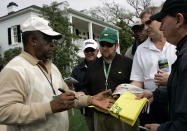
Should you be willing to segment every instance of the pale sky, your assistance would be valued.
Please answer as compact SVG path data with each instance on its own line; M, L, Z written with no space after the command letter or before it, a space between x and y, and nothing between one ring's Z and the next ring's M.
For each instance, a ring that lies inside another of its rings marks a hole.
M8 3L12 2L16 2L14 3L18 4L18 10L19 10L32 5L36 5L41 7L44 4L48 4L48 5L52 2L54 1L61 2L65 0L0 0L0 17L6 15L7 15L7 7ZM92 8L96 6L102 6L102 2L105 1L109 1L109 2L113 0L66 0L70 5L70 7L79 11L81 10L88 9ZM126 0L115 0L115 2L120 4L122 6L127 9L130 9L129 4L128 6ZM164 1L166 0L152 0L152 4L156 6L158 6Z

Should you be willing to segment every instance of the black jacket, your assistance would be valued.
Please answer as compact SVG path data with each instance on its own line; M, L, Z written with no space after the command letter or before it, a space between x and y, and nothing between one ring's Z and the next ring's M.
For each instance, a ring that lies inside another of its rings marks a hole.
M124 83L129 83L130 81L130 75L132 63L132 60L124 56L117 54L116 55L112 63L111 68L108 79L108 89L112 89L112 91L114 91L117 85ZM88 71L85 78L86 78L86 90L88 91L87 93L91 95L94 95L100 92L105 90L105 78L103 66L103 59L101 56L100 58L96 60L96 61L89 65Z
M177 48L177 59L173 65L172 66L172 70L170 76L168 80L167 90L169 101L169 108L170 116L171 120L163 124L162 123L158 129L158 131L187 131L187 36L186 36L178 43Z
M161 88L156 88L156 89L153 93L154 99L154 103L158 103L164 105L168 105L168 97L167 88L165 87L159 87Z
M78 65L76 66L75 67L72 72L71 76L77 80L78 80L79 83L74 84L75 90L76 91L83 91L84 89L83 90L84 85L85 81L84 83L85 77L85 75L87 71L88 66L87 68L87 63L85 59Z

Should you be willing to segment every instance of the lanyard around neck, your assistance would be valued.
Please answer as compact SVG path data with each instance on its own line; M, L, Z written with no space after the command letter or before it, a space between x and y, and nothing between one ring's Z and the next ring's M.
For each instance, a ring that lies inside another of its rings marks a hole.
M105 87L107 91L108 87L108 77L110 73L111 66L112 62L110 63L109 64L108 70L106 72L106 67L104 59L103 61L103 65L104 73L106 81L105 82Z
M38 63L37 65L43 74L46 78L50 85L55 96L56 94L56 93L53 86L52 81L52 77L50 73L50 75L51 83L50 81L44 72L39 65Z

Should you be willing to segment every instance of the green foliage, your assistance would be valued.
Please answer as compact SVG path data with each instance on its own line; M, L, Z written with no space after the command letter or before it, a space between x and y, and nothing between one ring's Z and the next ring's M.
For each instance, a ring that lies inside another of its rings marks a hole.
M62 34L62 38L60 40L56 41L54 47L54 51L53 55L52 60L54 63L58 68L62 74L63 77L69 76L71 72L70 71L78 61L79 59L79 55L78 57L77 53L79 49L72 43L72 38L76 38L75 34L72 34L70 30L71 24L66 17L63 17L66 15L66 11L63 11L59 9L59 5L57 2L53 2L50 6L44 5L41 11L42 16L50 22L50 26L56 31Z
M128 48L129 47L133 44L134 38L133 40L132 32L130 28L126 23L125 21L121 20L121 21L116 24L116 25L120 27L121 29L119 32L120 47L120 50L121 54L125 54L125 53Z
M15 47L17 48L10 49L4 52L4 58L2 58L1 54L0 56L0 70L12 59L16 56L20 54L22 50L22 48L20 47Z
M22 50L22 48L20 47L15 47L17 48L10 49L6 51L5 50L3 61L3 66L4 66L12 59L16 56L20 54Z

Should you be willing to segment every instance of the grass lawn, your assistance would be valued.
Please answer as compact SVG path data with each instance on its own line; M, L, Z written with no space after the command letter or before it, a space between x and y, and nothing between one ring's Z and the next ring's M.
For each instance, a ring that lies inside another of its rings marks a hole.
M69 131L88 131L88 128L86 124L84 116L81 114L79 109L73 109L73 112L71 108L71 110L68 110L69 118Z

